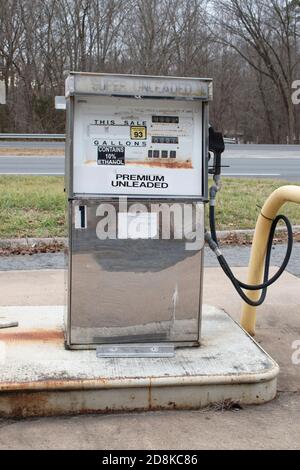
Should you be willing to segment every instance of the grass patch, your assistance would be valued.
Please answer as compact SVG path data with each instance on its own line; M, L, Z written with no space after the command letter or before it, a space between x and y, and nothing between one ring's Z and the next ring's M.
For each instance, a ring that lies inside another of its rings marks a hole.
M64 185L64 178L59 176L6 176L2 175L0 179L0 238L65 236L66 232L65 227L65 195L63 191Z
M65 209L64 178L59 176L9 176L2 175L0 179L0 238L37 237L66 236L65 217ZM246 179L224 178L222 190L217 197L216 216L218 229L237 229L254 228L256 220L260 210L258 206L262 206L266 198L276 188L287 183L279 180L261 179L254 180ZM293 224L300 224L300 209L299 205L287 203L281 212L288 216Z
M277 188L286 184L292 184L287 182L273 179L250 179L224 178L222 181L222 188L220 192L217 196L216 205L216 225L218 230L251 229L255 227L256 221L262 207L267 197ZM300 225L300 206L294 203L286 203L279 212L289 217L293 225Z

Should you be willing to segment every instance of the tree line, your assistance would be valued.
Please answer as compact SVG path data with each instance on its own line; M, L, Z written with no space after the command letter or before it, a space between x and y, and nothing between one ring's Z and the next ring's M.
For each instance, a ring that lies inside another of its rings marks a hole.
M212 77L214 81L214 100L211 107L210 122L228 136L235 137L245 142L270 143L299 143L300 131L299 107L292 102L292 83L300 77L300 0L0 0L0 72L5 83L7 105L0 105L0 132L64 132L64 115L54 110L54 96L64 94L64 81L68 70L81 71L186 76Z

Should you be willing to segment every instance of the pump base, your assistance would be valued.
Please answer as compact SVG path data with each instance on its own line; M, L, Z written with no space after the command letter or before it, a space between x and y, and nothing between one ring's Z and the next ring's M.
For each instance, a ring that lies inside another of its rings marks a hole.
M41 416L86 413L101 413L115 411L127 411L169 409L198 409L214 404L260 404L275 398L279 367L261 347L222 310L209 306L203 306L202 333L201 347L177 349L174 358L97 358L95 351L70 351L64 349L63 326L63 307L0 307L0 316L19 322L19 327L1 330L0 345L0 361L1 365L0 388L0 415L9 417Z

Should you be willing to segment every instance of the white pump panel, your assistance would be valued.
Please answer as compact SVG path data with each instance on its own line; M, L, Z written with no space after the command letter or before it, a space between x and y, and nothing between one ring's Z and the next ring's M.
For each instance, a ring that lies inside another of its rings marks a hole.
M75 98L74 157L74 192L81 194L89 193L142 195L177 195L202 196L202 101L182 101L142 100L126 98L98 97L85 96Z

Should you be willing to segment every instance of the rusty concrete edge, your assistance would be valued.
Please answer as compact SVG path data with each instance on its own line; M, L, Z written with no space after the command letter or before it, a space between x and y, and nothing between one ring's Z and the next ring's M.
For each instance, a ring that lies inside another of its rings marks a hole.
M151 384L147 389L141 390L145 394L140 403L134 403L135 394L141 391L140 389L123 389L121 394L110 400L111 392L107 389L97 392L95 397L93 390L81 391L70 391L67 402L60 402L61 394L65 392L59 390L18 392L10 392L0 395L0 418L21 418L59 416L68 416L86 414L112 414L126 412L141 412L171 410L191 410L208 409L215 404L230 403L237 403L241 405L259 405L269 402L277 396L277 382L276 377L266 385L260 383L246 384L247 391L240 389L240 384L213 385L210 389L212 395L206 391L196 390L186 398L182 388L172 389L172 394L167 400L163 392L161 396L159 389L151 388ZM84 404L81 397L75 394L85 394ZM130 395L131 403L126 402ZM105 394L105 401L103 404L103 394ZM238 396L235 395L238 389Z
M29 248L33 248L42 246L57 245L62 245L66 247L68 243L67 237L59 237L37 238L32 238L18 238L4 239L0 239L0 248L7 248L5 249L22 247ZM217 231L218 238L221 239L225 238L229 236L240 235L246 235L253 236L254 232L254 229L242 229L238 230L229 230ZM300 232L300 225L293 225L293 232ZM281 231L286 231L285 227L280 227L276 230Z
M53 380L29 382L9 382L0 384L0 394L6 392L12 392L47 391L54 390L59 391L104 389L125 388L139 388L160 387L173 386L171 387L186 386L225 385L238 384L251 384L271 382L278 376L279 371L279 367L275 361L273 361L273 366L271 370L251 374L220 376L200 376L202 375L184 377L180 376L166 377L156 377L150 376L146 378L107 379L103 378L96 379L60 380Z

